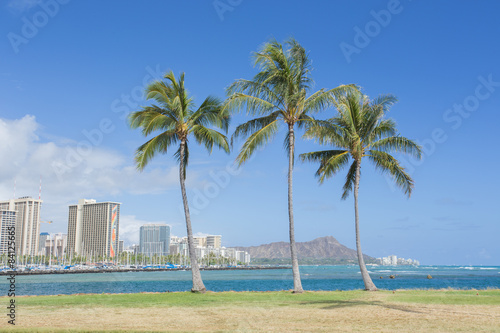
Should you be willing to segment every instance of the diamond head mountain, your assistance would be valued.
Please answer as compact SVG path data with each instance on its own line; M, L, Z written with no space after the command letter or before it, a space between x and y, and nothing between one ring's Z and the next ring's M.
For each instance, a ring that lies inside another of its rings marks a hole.
M307 242L296 242L298 260L300 264L324 265L339 264L357 264L357 255L356 251L347 247L340 243L332 236L321 237ZM258 246L244 247L236 247L237 250L247 251L251 256L251 260L252 264L291 264L290 255L290 248L288 242L275 242ZM375 258L364 255L365 263L371 263L375 262Z

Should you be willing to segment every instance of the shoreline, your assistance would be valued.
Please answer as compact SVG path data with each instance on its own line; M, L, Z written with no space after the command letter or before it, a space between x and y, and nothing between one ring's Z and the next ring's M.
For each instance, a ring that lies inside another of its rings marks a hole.
M149 268L145 269L139 268L110 269L109 268L103 269L93 269L71 270L41 270L19 271L15 271L9 270L0 272L0 276L4 276L13 274L17 276L24 275L41 275L64 274L79 274L102 273L112 273L135 272L146 272L169 271L191 271L190 267L185 268ZM200 268L200 271L217 271L240 270L260 270L283 269L291 269L291 266L252 266L248 267L208 267Z

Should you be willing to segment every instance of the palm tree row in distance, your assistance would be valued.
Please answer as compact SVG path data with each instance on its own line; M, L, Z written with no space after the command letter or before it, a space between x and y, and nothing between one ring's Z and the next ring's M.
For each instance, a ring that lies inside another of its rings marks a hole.
M156 154L167 154L174 145L177 149L174 155L179 163L179 175L185 215L193 283L192 292L205 292L195 253L189 208L185 187L186 168L189 156L188 141L191 136L211 153L214 146L229 153L230 149L226 135L231 114L244 111L257 117L237 127L231 138L231 147L235 139L246 138L236 160L239 166L248 161L256 149L270 142L278 134L280 124L284 124L287 128L284 144L288 154L288 205L290 248L294 286L293 293L303 293L300 276L294 233L293 200L293 175L295 139L295 127L305 128L305 138L315 139L319 144L332 146L337 149L299 155L303 161L319 162L320 166L316 174L321 183L352 161L344 187L343 200L354 188L356 244L359 264L366 290L376 290L364 263L359 239L358 192L360 176L361 158L366 157L375 163L376 168L391 175L409 197L413 186L413 181L396 159L389 154L393 152L411 153L419 159L421 152L420 147L412 141L398 135L394 121L382 118L396 100L393 96L382 96L372 101L362 94L356 85L344 85L331 89L322 89L310 94L312 83L310 59L304 48L292 37L283 45L274 40L266 43L252 56L259 71L252 80L238 79L227 88L227 99L223 101L209 95L198 109L184 88L184 72L177 80L172 72L166 74L163 81L154 81L146 89L146 97L153 104L129 115L130 128L140 128L146 137L155 132L159 133L137 149L135 159L138 170L142 171ZM311 115L332 107L338 110L338 115L324 121L314 119Z

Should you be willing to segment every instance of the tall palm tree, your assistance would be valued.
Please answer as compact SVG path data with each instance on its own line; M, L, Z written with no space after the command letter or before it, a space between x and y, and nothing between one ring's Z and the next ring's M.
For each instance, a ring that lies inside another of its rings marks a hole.
M137 149L135 157L137 167L141 172L148 163L157 153L165 154L173 147L179 147L174 155L179 163L179 176L185 215L193 284L192 292L205 292L206 290L201 277L195 251L190 215L185 186L186 170L189 155L188 144L189 137L193 136L199 144L203 144L211 154L214 145L228 153L230 149L225 135L209 127L215 127L223 130L227 133L229 122L229 117L222 113L222 102L217 98L210 96L206 98L199 108L195 108L193 100L185 89L183 72L177 81L172 71L171 71L164 76L165 81L154 81L146 89L146 98L155 102L152 106L143 107L141 111L137 111L130 114L129 119L130 127L134 129L141 128L143 136L147 136L156 131L161 132Z
M306 130L305 137L315 139L321 144L332 145L338 149L313 152L299 155L302 161L306 160L321 163L316 173L320 183L337 173L342 168L348 165L352 160L343 189L342 199L346 199L354 188L356 246L359 265L366 290L377 290L367 271L364 261L360 243L358 204L358 193L360 177L361 161L365 157L373 163L377 169L392 176L396 184L410 197L414 184L413 179L390 153L399 152L410 154L417 158L421 158L421 147L411 140L401 136L397 132L395 122L391 119L383 119L384 115L397 100L394 96L390 95L381 96L372 101L358 90L353 90L340 96L334 102L339 114L326 121L317 121Z
M228 98L226 102L226 107L231 110L238 110L246 108L247 113L260 116L237 127L230 141L242 137L248 137L242 147L236 160L240 166L248 160L258 147L265 145L275 136L278 131L280 123L284 123L287 128L287 133L284 143L289 158L288 169L288 206L290 247L294 286L294 293L304 292L301 283L295 243L293 208L293 167L294 161L295 125L301 128L304 124L313 119L307 114L320 111L332 103L332 96L349 86L342 86L329 90L321 89L308 96L312 84L310 60L304 48L292 38L286 41L286 49L275 40L265 43L259 52L254 53L255 64L260 70L252 80L239 79L227 88Z

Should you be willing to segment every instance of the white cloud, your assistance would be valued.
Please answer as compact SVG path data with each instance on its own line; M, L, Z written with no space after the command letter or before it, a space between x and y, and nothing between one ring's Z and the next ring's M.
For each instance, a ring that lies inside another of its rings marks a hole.
M14 196L14 179L17 183L16 197L30 195L34 197L38 196L38 186L41 176L43 180L42 197L44 201L43 219L60 220L63 224L58 226L63 232L67 222L67 204L74 204L78 199L118 195L123 193L138 194L157 194L173 188L178 189L178 168L176 164L168 168L151 168L141 173L136 170L131 159L115 151L99 146L94 146L87 142L75 142L71 140L59 139L55 141L42 142L37 134L40 127L34 116L27 115L21 119L15 120L0 119L0 191L0 200L5 200ZM191 182L196 182L196 173L190 173Z
M3 142L0 146L0 155L3 161L0 165L0 174L4 175L13 173L21 167L26 161L28 157L28 149L32 142L39 140L35 133L38 127L34 116L29 116L29 115L19 120L9 121L0 120L0 142Z
M38 178L42 175L44 184L50 184L52 195L56 195L66 198L78 192L78 197L87 196L97 196L105 194L116 194L124 192L139 194L156 193L163 192L167 188L178 185L178 169L176 165L166 169L155 168L141 173L137 172L134 166L126 163L128 159L117 152L101 147L88 145L89 149L85 150L78 149L80 143L62 145L54 142L40 142L36 132L39 127L34 116L27 115L21 119L12 121L0 119L0 155L3 163L0 163L0 186L4 187L0 192L3 198L7 195L5 188L12 188L13 180L17 179L21 190L28 188L38 188Z
M198 233L194 233L193 236L194 237L206 237L210 235L211 235L213 234L209 234L201 232L196 232Z

